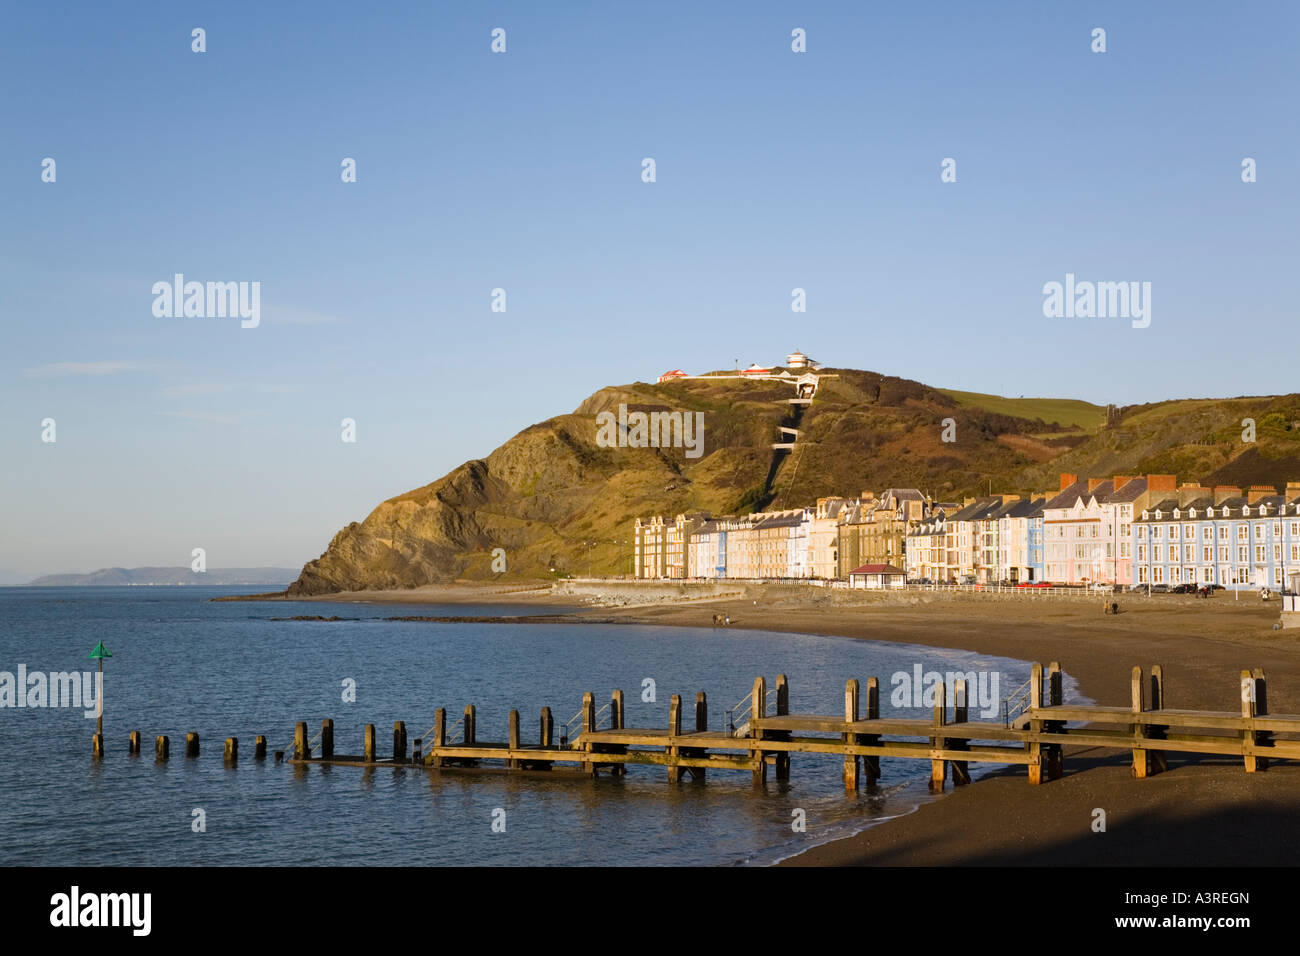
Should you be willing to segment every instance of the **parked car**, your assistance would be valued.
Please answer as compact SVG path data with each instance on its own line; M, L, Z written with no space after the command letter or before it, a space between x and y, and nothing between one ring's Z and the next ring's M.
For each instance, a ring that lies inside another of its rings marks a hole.
M1150 589L1151 593L1169 593L1171 587L1167 584L1161 583L1152 585Z
M1170 593L1179 594L1183 594L1196 593L1197 587L1195 584L1185 583L1174 586L1170 589Z
M1097 592L1112 593L1122 590L1121 586L1100 582L1095 582L1090 586L1090 590Z

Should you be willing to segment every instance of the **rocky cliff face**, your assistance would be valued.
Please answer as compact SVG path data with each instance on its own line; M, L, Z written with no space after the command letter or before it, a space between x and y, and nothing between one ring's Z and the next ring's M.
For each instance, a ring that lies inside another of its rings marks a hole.
M892 486L915 487L947 500L992 490L1024 493L1054 489L1056 470L1095 475L1175 471L1183 481L1212 476L1271 483L1300 478L1300 426L1300 396L1168 403L1123 409L1114 427L1089 429L986 411L916 382L856 370L825 370L839 377L822 379L814 403L802 411L788 403L793 387L771 381L699 380L602 388L573 411L525 429L483 459L467 462L433 483L383 502L363 520L339 530L321 557L308 563L287 593L297 595L377 588L403 588L458 579L547 579L558 573L630 574L634 517L698 510L721 514L810 505L821 495L851 495ZM595 416L622 404L635 408L705 413L702 455L688 458L683 448L599 448ZM1261 422L1258 444L1242 445L1237 422L1252 411ZM799 434L794 452L773 452L780 424L796 424ZM492 568L494 548L504 549L507 570L502 576ZM945 418L954 420L956 441L942 441Z

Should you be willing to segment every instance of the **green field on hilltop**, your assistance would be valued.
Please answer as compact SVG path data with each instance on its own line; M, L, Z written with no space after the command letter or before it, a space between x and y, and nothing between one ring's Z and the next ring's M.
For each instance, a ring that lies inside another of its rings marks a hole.
M963 405L975 407L994 413L1029 419L1040 419L1048 423L1054 422L1066 427L1078 427L1089 431L1099 429L1105 419L1105 408L1082 400L1051 398L1011 398L995 395L947 389L937 389Z

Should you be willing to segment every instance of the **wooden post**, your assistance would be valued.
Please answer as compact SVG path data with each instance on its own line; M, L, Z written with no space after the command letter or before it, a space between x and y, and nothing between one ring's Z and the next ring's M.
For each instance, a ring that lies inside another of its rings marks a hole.
M775 687L776 705L776 716L789 716L789 686L787 676L783 674L778 674ZM775 755L775 776L778 781L789 779L791 755L790 751L781 751ZM771 734L774 739L788 740L791 734L785 730Z
M554 724L552 713L548 705L541 708L540 719L540 743L543 748L551 748L553 744Z
M512 709L508 716L508 747L511 752L518 752L520 748L520 718L518 710ZM519 769L522 765L521 760L512 755L508 760L508 766L512 769Z
M267 753L267 740L264 734L255 736L255 746L254 759L258 761L265 760Z
M305 722L297 722L295 726L294 749L294 760L310 759L309 739Z
M227 764L233 764L237 762L238 756L238 739L234 737L229 737L225 739L223 759Z
M198 732L188 732L186 735L186 757L198 757L200 752L200 741Z
M844 698L845 723L856 723L859 718L859 683L857 679L849 679L846 683ZM858 783L858 758L856 754L846 754L843 761L842 778L846 790L856 791ZM847 731L841 735L845 747L857 743L854 732Z
M681 768L675 763L679 755L679 749L673 740L681 735L681 697L677 694L673 694L670 699L669 726L668 730L669 736L668 744L666 748L668 783L678 783L681 778Z
M1251 672L1255 685L1255 716L1268 716L1266 681L1266 675L1262 668L1256 668ZM1273 739L1272 732L1267 731L1255 732L1255 742L1257 746L1271 746ZM1269 758L1261 756L1257 761L1258 770L1263 771L1267 770L1269 766Z
M1241 670L1241 679L1242 717L1247 719L1267 715L1266 686L1265 674L1261 668L1253 671ZM1246 772L1251 773L1268 770L1268 758L1257 755L1251 751L1261 745L1267 745L1271 740L1271 733L1254 731L1249 724L1243 735L1244 764Z
M395 721L393 731L393 763L405 763L407 756L407 732L403 721Z
M444 765L444 759L441 755L441 750L447 746L446 731L446 708L436 708L434 718L433 737L427 762L431 767L441 769Z
M368 763L376 762L376 736L375 727L372 723L364 726L363 735L363 760Z
M960 678L955 681L954 694L954 722L961 724L969 722L969 689L965 678ZM969 784L971 780L967 761L951 761L953 782L955 786ZM965 750L969 749L969 737L951 740L952 749Z
M866 693L866 716L868 720L878 720L880 716L879 693L878 679L874 676L868 678ZM869 786L875 783L881 776L879 756L864 757L865 782ZM863 735L862 740L865 745L871 745L879 742L879 735Z
M1140 742L1145 735L1145 729L1143 724L1135 721L1131 726L1135 742L1133 748L1133 776L1141 780L1148 776L1149 767L1147 750L1141 746ZM1143 702L1144 698L1143 675L1141 667L1134 666L1131 677L1131 710L1136 715L1140 715L1144 708Z
M475 705L471 704L465 706L463 728L464 726L464 741L467 746L471 746L477 743L476 730L476 709Z
M1063 746L1058 743L1044 746L1043 751L1048 781L1063 778ZM1048 706L1059 706L1063 705L1063 677L1059 662L1050 662L1048 668ZM1046 732L1058 733L1065 727L1061 721L1045 721L1043 727Z
M104 753L103 733L97 733L92 736L92 758L96 760L102 760Z
M423 738L415 738L412 743L412 763L417 765L423 763Z
M1043 778L1043 760L1042 745L1035 740L1026 744L1029 756L1028 775L1030 785L1041 785ZM1030 687L1030 708L1036 712L1042 705L1042 665L1036 662L1032 665ZM1043 720L1030 719L1026 728L1033 734L1038 734L1044 729Z
M756 761L753 772L753 785L765 785L767 772L766 755L761 746L765 733L756 722L766 717L766 680L761 676L754 681L751 704L750 736L760 745L750 751L751 760Z
M129 754L134 755L139 755L141 748L141 733L138 730L129 732Z
M1150 692L1149 703L1149 710L1157 711L1167 707L1162 665L1156 664L1152 666L1149 681ZM1150 750L1148 754L1148 769L1152 774L1166 771L1168 767L1166 754L1159 750ZM1145 733L1149 739L1166 739L1166 730L1162 727L1147 726Z
M624 721L625 711L623 690L617 689L612 692L611 699L611 729L619 730L624 728ZM626 774L627 768L625 764L615 764L610 768L612 775L619 776ZM616 748L625 753L626 747Z
M582 710L582 751L590 755L594 750L594 746L589 736L595 731L596 720L595 716L594 697L591 692L585 692L583 697ZM598 771L596 763L588 757L586 764L584 768L591 777L597 776Z
M158 735L155 741L155 750L156 762L167 762L169 759L169 737L165 735Z
M704 691L697 692L695 704L695 732L700 733L706 733L708 728L707 697ZM702 767L688 768L693 779L702 780L706 779L706 768ZM707 749L700 748L691 750L692 755L702 757L707 756Z
M322 721L321 742L321 759L328 760L332 760L334 753L334 720L327 718Z
M936 730L947 724L946 687L946 682L940 681L935 689L933 720ZM940 758L936 759L932 757L929 786L930 792L943 792L947 769L947 760ZM937 733L932 738L932 747L936 750L946 749L947 739Z

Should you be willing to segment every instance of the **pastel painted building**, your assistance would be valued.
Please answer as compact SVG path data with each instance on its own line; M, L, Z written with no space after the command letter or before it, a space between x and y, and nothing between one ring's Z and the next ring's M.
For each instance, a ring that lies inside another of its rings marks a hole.
M1135 574L1132 584L1218 586L1231 590L1264 589L1282 591L1300 567L1300 482L1289 482L1283 495L1269 486L1253 486L1244 493L1237 486L1218 486L1212 489L1195 486L1180 487L1178 493L1150 502L1134 520Z
M1132 524L1135 514L1155 495L1176 490L1176 477L1171 475L1118 476L1108 479L1088 479L1081 482L1074 474L1062 474L1061 490L1043 505L1044 580L1058 584L1126 584L1132 581L1133 569Z

